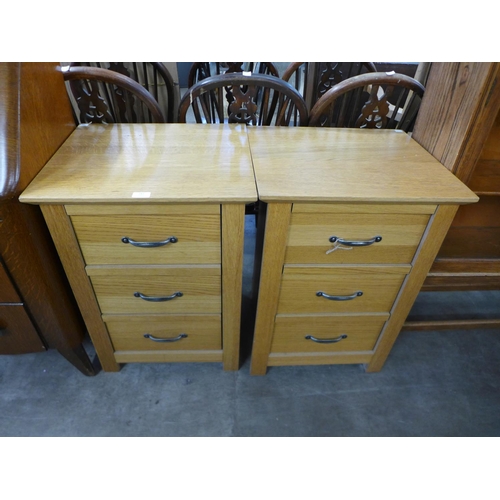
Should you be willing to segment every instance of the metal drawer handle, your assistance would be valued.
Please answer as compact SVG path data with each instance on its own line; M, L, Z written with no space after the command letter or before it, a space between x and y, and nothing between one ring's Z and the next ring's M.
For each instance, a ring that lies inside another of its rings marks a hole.
M381 241L382 237L381 236L377 236L369 240L363 241L359 241L345 240L341 238L339 238L335 236L331 236L328 240L332 243L336 243L341 245L350 246L354 246L359 247L364 246L368 246Z
M163 296L158 297L150 296L143 295L143 294L139 292L134 292L134 296L142 299L146 301L155 302L160 302L169 301L174 299L178 297L182 297L183 293L179 291L169 296Z
M164 343L175 342L188 337L188 335L184 333L180 333L177 337L167 338L159 338L155 337L150 334L144 334L144 338L151 340L155 342L160 342Z
M363 295L363 291L358 291L351 295L343 296L339 296L329 295L321 291L316 292L316 296L325 298L329 300L339 301L343 301L352 300Z
M127 237L124 237L120 240L124 243L129 243L134 246L138 247L149 248L159 247L164 246L170 243L175 243L178 241L178 237L172 236L163 241L155 242L139 242Z
M339 336L340 337L329 339L319 339L311 335L309 335L305 336L305 339L315 341L313 342L322 343L335 343L339 342L347 337L346 333Z

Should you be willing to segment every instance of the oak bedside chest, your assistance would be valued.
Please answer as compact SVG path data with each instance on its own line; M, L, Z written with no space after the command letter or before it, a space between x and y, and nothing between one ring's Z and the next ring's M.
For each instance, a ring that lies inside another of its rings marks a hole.
M479 198L405 133L399 131L350 129L261 127L249 129L248 134L260 200L264 203L265 219L257 312L251 366L252 375L265 375L268 366L349 363L365 364L369 373L381 369L418 293L459 205L476 202Z
M232 125L155 124L82 125L74 131L21 196L22 202L40 205L104 371L117 371L121 362L222 362L226 371L239 368L239 354L244 221L245 204L258 200L245 126Z

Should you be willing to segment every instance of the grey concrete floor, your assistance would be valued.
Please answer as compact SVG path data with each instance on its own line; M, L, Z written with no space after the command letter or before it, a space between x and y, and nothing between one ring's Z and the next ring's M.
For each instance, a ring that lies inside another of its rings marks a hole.
M126 364L119 373L100 372L94 377L85 377L54 350L45 353L0 357L0 436L312 436L500 436L500 330L418 332L401 333L381 373L367 374L360 365L278 367L269 369L266 377L249 376L249 355L252 326L250 281L255 229L252 221L248 221L246 235L244 296L245 320L243 326L243 364L238 372L224 372L219 364ZM437 300L422 295L411 313L416 317L429 310L453 313L464 311L469 305L477 314L499 312L500 292L475 293L455 304L443 296ZM92 356L92 345L88 341L87 348Z

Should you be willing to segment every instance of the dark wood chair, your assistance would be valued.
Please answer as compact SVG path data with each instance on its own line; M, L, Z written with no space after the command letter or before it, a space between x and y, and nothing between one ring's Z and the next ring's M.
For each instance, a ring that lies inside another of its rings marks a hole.
M279 77L279 73L275 66L270 62L194 62L191 67L188 76L188 87L192 87L196 83L211 76L230 73L241 73L244 71L248 71L253 73L266 74L277 77Z
M310 110L320 97L335 85L346 79L363 74L371 72L376 72L377 68L373 62L292 62L285 70L283 74L282 79L292 84L303 95Z
M273 125L284 126L307 126L308 114L306 106L301 94L288 83L274 76L254 73L250 75L245 75L241 73L226 73L226 74L209 77L189 88L180 101L178 122L185 123L188 110L192 108L196 123L240 123L248 125L265 126Z
M70 91L74 101L76 118L79 123L159 123L166 122L158 103L151 93L133 79L117 72L103 68L82 66L72 66L63 72L65 81L69 82Z
M388 73L374 72L353 77L339 83L326 92L315 104L310 114L309 126L319 126L353 128L400 129L408 132L413 126L418 110L418 106L411 106L412 117L408 115L405 105L412 97L416 96L421 99L425 90L424 86L416 80L408 76L395 73Z
M77 63L71 63L71 66L87 66L108 69L124 75L131 78L143 86L147 91L151 93L160 106L163 115L168 123L174 122L177 118L176 99L176 84L166 66L160 62L79 62Z

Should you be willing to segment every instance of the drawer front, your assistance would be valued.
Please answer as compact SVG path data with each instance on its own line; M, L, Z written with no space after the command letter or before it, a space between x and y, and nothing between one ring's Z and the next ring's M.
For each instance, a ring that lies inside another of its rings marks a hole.
M384 325L389 315L373 316L314 316L308 317L278 316L276 319L271 349L271 353L326 352L342 352L369 351L373 349ZM312 337L317 340L327 340L331 343L321 343L307 337Z
M21 300L12 283L4 267L0 263L0 303L20 303Z
M221 262L220 245L220 215L114 215L92 216L76 215L71 218L85 261L87 265L100 264L208 264ZM160 243L169 241L173 236L177 241L154 247L135 246L133 242ZM121 240L128 239L126 244Z
M104 319L114 347L115 351L188 350L217 350L222 348L221 337L221 315L215 315L199 316L179 315L167 316L135 316L121 317L105 316ZM166 339L170 342L159 342Z
M408 215L404 214L344 214L292 213L288 240L285 258L285 263L310 264L314 263L331 264L356 263L365 264L379 264L390 263L395 264L411 262L429 220L429 214ZM329 241L333 237L343 241L366 242L374 242L365 246L355 246L336 244ZM381 237L381 241L375 241L375 237Z
M372 266L304 267L299 266L295 267L285 266L282 278L281 288L278 306L278 314L285 313L346 313L369 312L389 312L406 275L409 271L409 267Z
M0 354L18 354L44 351L45 348L23 305L0 305Z
M126 314L205 313L213 313L217 314L221 312L221 275L219 266L205 267L149 268L125 266L120 268L87 268L102 314Z

